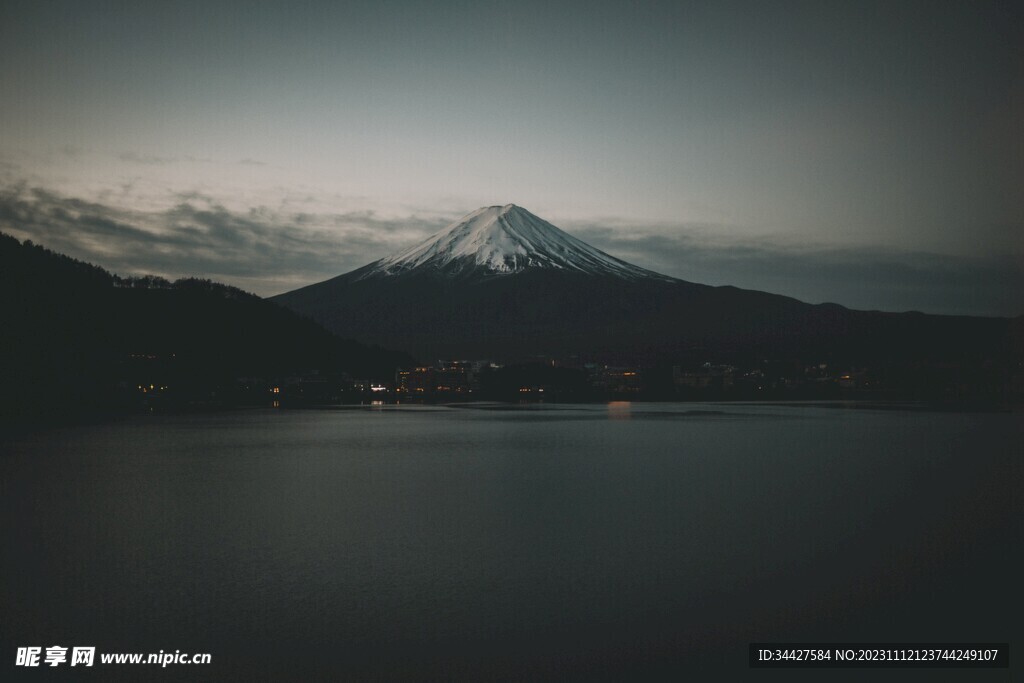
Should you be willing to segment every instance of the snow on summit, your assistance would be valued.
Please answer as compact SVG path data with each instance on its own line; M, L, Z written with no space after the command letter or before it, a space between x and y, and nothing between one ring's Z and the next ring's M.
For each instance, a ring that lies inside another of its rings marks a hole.
M480 208L448 226L419 245L371 264L361 278L402 274L427 268L457 275L476 273L487 275L511 274L534 268L555 269L597 275L609 275L631 280L651 278L665 280L672 279L619 260L577 239L519 206L510 204Z

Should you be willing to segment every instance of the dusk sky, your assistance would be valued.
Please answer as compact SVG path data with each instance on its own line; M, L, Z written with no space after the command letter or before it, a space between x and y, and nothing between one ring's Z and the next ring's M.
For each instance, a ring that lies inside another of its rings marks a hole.
M515 203L615 256L689 281L740 286L855 307L949 313L1016 315L1024 313L1024 19L1020 3L954 2L429 2L62 2L3 0L0 4L0 230L121 273L208 277L268 296L337 275L409 246L479 206Z

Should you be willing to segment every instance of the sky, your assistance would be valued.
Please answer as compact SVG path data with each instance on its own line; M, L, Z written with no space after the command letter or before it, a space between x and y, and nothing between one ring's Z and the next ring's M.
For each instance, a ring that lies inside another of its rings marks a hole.
M983 315L1024 314L1024 11L1014 2L501 2L452 0L427 2L133 2L4 0L0 4L0 230L121 273L210 277L266 296L332 277L412 245L479 206L517 204L615 256L690 281L752 288L857 308Z

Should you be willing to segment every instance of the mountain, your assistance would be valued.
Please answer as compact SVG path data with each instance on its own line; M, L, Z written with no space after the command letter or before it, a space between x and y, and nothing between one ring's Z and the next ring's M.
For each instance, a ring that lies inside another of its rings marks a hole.
M480 208L420 244L396 255L379 260L356 272L356 280L399 276L427 271L447 276L469 279L519 274L530 270L543 269L595 276L607 276L632 281L645 279L667 281L673 279L619 260L575 238L526 210L513 204Z
M766 358L868 365L932 367L943 363L972 368L994 363L1000 367L1018 352L1006 319L856 311L834 304L811 305L788 297L732 287L714 287L676 279L640 268L597 250L520 207L511 205L480 208L414 247L329 280L273 297L274 301L315 320L336 333L363 341L405 349L424 360L447 358L489 358L508 362L541 357L652 364L675 364L702 361L752 361Z
M115 412L124 407L125 390L152 384L168 385L176 403L208 402L212 393L222 398L238 376L278 377L299 371L347 372L358 377L391 378L395 367L411 363L409 356L338 338L311 321L239 289L204 280L184 279L172 283L157 277L121 278L102 269L0 233L0 387L0 419L68 412Z

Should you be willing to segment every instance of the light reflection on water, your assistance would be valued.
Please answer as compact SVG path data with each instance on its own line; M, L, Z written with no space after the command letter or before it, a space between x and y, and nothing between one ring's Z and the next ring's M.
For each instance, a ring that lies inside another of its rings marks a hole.
M629 420L631 417L631 402L627 401L612 401L607 404L608 418L614 420Z

